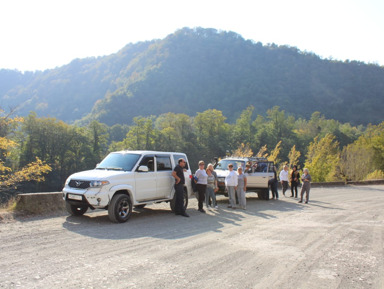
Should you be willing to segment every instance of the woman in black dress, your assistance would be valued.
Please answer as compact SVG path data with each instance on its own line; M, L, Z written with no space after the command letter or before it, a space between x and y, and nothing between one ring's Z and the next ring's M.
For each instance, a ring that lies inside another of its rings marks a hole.
M297 165L294 165L291 174L291 197L293 197L297 198L298 196L298 185L300 185L300 174L298 170L297 169ZM295 195L294 193L295 190Z

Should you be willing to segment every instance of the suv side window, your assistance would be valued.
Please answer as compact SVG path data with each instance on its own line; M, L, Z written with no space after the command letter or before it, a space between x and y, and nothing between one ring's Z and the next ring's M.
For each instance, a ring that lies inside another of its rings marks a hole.
M189 166L185 156L183 155L173 155L173 157L175 165L179 164L178 163L178 160L181 158L185 160L186 162L185 166L184 168L188 170L189 168Z
M257 165L255 172L267 172L268 170L268 164L264 162L259 162Z
M167 171L172 170L171 159L170 161L170 156L156 156L157 166L157 171Z
M268 172L273 172L274 170L274 164L275 163L271 162L269 163L268 164Z
M142 166L146 166L148 167L148 171L150 172L154 172L154 156L144 156L140 163L138 167Z

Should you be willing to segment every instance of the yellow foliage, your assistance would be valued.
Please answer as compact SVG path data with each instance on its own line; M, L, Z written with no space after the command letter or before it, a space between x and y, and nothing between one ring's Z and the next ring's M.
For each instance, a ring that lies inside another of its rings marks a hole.
M26 181L35 181L39 182L44 181L44 175L52 170L50 166L43 162L37 157L35 162L30 163L16 172L12 172L8 167L9 174L4 174L0 175L0 190L6 188L16 188L19 183Z
M14 129L20 123L24 121L24 119L19 117L10 118L12 112L4 116L4 110L0 109L0 129L1 133L0 138L0 191L5 189L16 188L19 183L26 181L35 181L39 182L45 180L43 175L51 171L51 167L36 157L36 161L30 163L24 167L16 171L14 171L6 165L6 160L13 148L17 146L16 142L7 137L9 131Z
M252 157L253 153L253 152L249 146L249 144L247 144L241 143L241 144L233 153L234 156L241 157Z
M268 156L267 149L267 145L263 145L265 146L261 147L259 151L256 155L256 157L263 158L261 157L267 158Z
M0 137L0 150L2 150L6 151L10 149L11 148L15 147L17 144L13 141L4 137Z
M292 165L297 165L299 158L301 155L301 153L300 152L296 150L296 146L294 145L291 149L288 155L289 163L289 167L291 168L294 166Z
M276 163L276 162L280 161L277 158L279 154L281 149L281 145L282 141L279 141L272 152L271 151L271 155L267 157L268 161L272 161Z
M384 179L384 172L380 170L375 170L375 171L371 173L366 176L366 180L371 180Z
M339 167L340 157L340 153L338 148L339 144L334 135L328 134L323 138L315 137L314 141L310 144L308 148L307 159L304 166L308 168L314 182L326 182L338 180L337 171Z

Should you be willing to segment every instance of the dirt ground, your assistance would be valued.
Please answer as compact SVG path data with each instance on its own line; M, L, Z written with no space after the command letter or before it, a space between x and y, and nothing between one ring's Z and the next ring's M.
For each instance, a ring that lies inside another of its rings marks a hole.
M280 200L260 201L253 192L247 196L247 211L228 209L226 197L219 197L219 210L202 214L196 210L197 204L196 199L191 199L188 210L190 218L172 215L168 204L158 204L136 211L127 223L115 224L110 222L106 211L87 212L82 218L63 215L44 217L5 219L0 224L0 288L222 288L384 288L384 185L324 188L312 188L310 204L299 204L295 198L280 196Z

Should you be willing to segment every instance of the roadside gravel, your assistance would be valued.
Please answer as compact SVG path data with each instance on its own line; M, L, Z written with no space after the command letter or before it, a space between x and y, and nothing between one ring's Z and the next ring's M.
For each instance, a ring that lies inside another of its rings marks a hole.
M248 194L246 211L228 209L226 197L219 197L219 210L203 214L197 211L197 201L191 198L188 211L190 218L172 215L168 204L157 204L136 211L128 222L123 224L114 224L109 221L106 210L86 213L82 218L65 215L9 219L0 222L0 288L310 288L384 288L384 186L380 185L319 188L312 188L310 204L298 204L297 199L280 196L280 200L260 201L254 193Z

